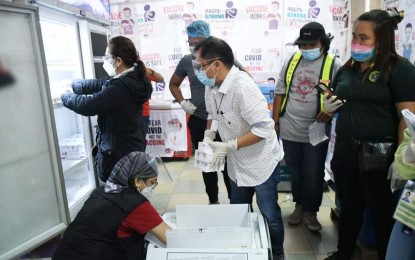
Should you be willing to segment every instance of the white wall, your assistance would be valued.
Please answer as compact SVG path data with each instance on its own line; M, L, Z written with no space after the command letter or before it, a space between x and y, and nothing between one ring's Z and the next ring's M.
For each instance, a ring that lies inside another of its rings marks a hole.
M378 9L382 7L381 6L382 0L350 0L351 4L351 17L352 25L354 22L361 14L365 12L365 9L366 1L369 1L369 6L370 10L374 9Z

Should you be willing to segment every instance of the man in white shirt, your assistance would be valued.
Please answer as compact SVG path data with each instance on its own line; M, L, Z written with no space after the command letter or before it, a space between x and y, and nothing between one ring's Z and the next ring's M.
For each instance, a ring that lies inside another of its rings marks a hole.
M261 212L268 221L274 259L284 259L283 243L284 237L284 231L280 208L277 201L278 197L277 186L279 179L279 172L277 166L283 155L283 150L278 141L274 128L274 121L270 118L266 100L259 88L251 77L234 66L234 59L233 52L229 45L224 41L215 37L209 37L196 46L196 54L197 60L193 62L197 78L206 86L205 95L206 109L208 113L208 129L210 128L210 120L218 120L218 130L223 142L217 142L213 141L215 134L212 130L205 130L205 141L214 149L217 162L222 162L227 155L228 174L231 180L231 204L251 203L254 193L256 193L257 203Z

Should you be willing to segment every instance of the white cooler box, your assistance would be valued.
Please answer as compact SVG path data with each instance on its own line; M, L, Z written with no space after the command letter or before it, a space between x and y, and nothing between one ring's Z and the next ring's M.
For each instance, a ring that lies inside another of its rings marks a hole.
M255 213L250 213L249 208L247 204L234 204L230 205L176 205L176 212L163 214L163 219L175 229L166 231L167 247L159 244L159 248L151 243L148 248L147 255L148 260L159 259L174 260L189 259L196 260L209 259L213 260L226 259L249 260L267 260L270 253L270 241L266 224L262 216Z

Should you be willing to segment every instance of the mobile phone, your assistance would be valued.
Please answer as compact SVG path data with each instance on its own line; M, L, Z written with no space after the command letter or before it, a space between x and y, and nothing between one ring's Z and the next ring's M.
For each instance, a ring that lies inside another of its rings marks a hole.
M331 91L331 89L327 87L324 83L320 83L314 86L318 91L320 93L324 95L326 93L328 93L328 98L329 98L335 94ZM338 99L336 96L336 100L339 100L343 103L344 103L344 101L340 99Z

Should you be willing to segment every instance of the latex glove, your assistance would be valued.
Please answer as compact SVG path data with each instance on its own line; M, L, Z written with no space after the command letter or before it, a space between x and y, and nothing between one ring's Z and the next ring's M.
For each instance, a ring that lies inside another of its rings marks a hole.
M182 100L180 103L181 106L185 112L191 115L193 115L197 108L194 104L187 100Z
M415 164L415 135L411 135L411 131L408 129L407 128L404 132L404 140L403 144L407 143L407 145L403 152L402 153L402 160L405 165L410 165Z
M216 132L212 130L205 130L204 135L204 137L203 142L207 143L209 142L213 142L213 140L214 140L216 136Z
M214 150L214 158L215 156L214 163L214 167L217 169L223 164L225 163L225 158L228 153L237 150L237 140L236 139L226 142L216 142L218 141L211 142L207 142L210 147Z
M403 188L406 182L406 180L402 178L396 168L395 163L394 161L390 166L387 179L391 181L390 185L392 192L399 190Z
M343 103L341 100L336 100L337 96L334 95L329 98L328 99L329 93L325 93L324 96L323 103L324 101L324 108L327 112L331 113L335 111L344 104Z

